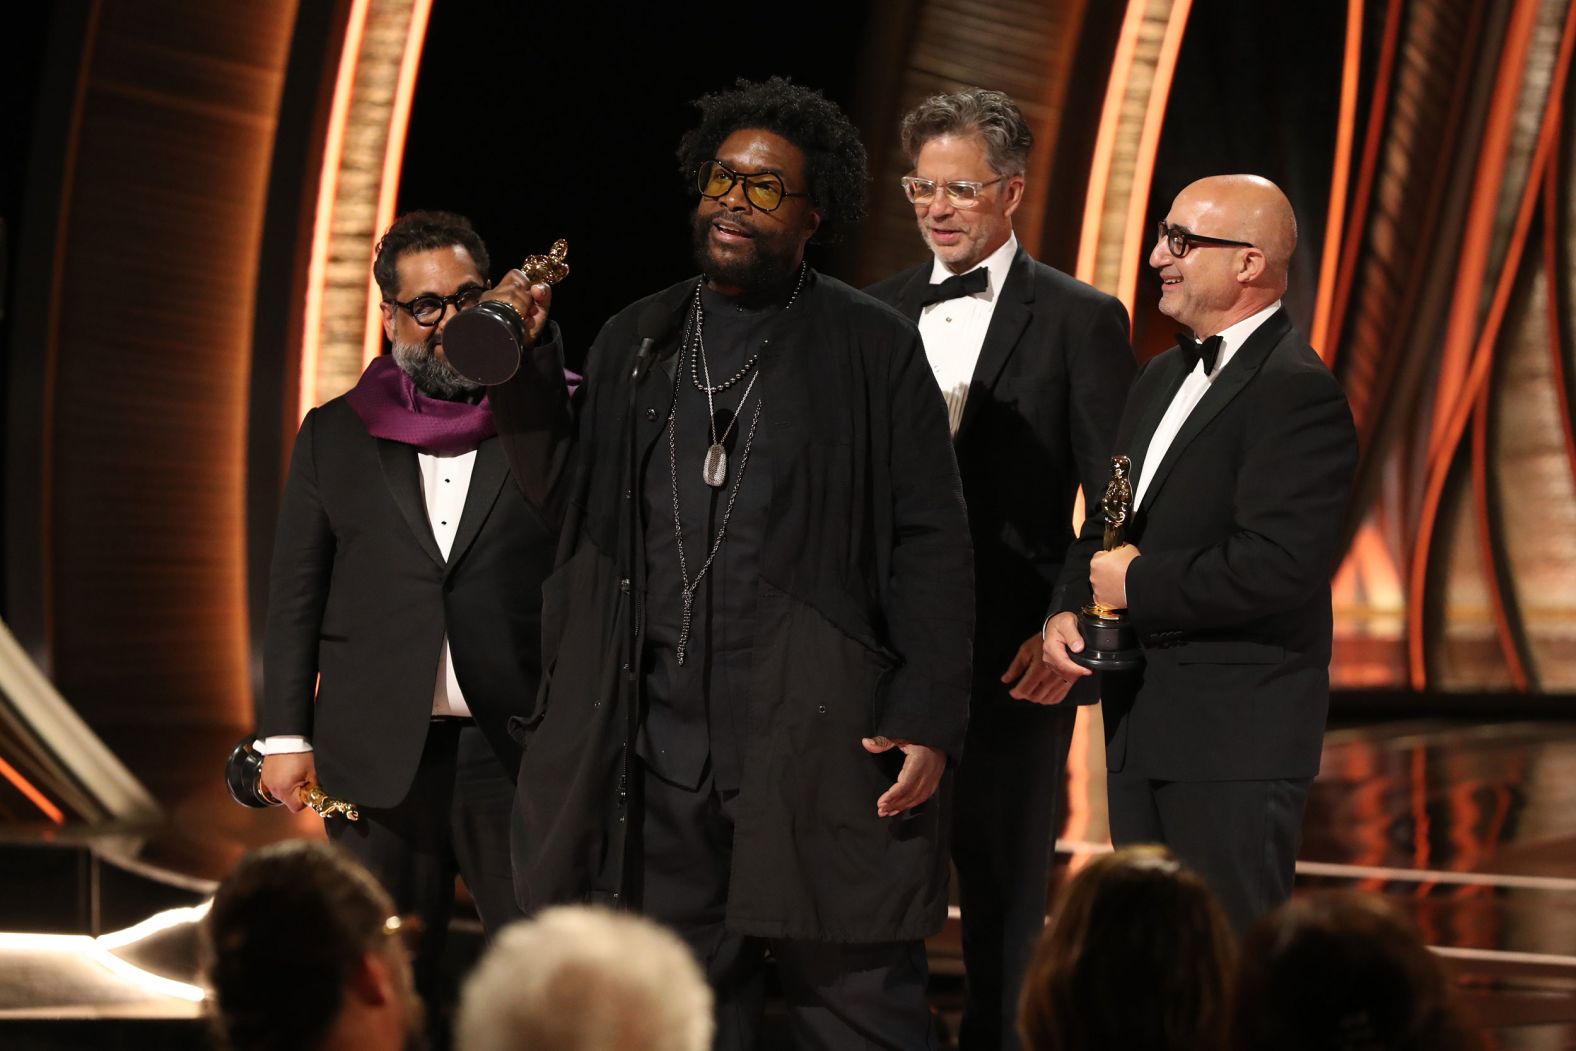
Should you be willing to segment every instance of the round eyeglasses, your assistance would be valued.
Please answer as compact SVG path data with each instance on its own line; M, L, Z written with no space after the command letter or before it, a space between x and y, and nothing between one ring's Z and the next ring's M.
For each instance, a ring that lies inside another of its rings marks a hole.
M1257 247L1249 242L1219 238L1196 234L1184 227L1161 220L1158 225L1158 239L1166 244L1171 255L1175 258L1184 257L1194 246Z
M707 199L718 199L729 193L735 185L742 182L746 198L753 207L764 212L774 212L787 197L807 197L808 193L787 191L780 176L772 172L738 173L719 160L714 159L701 164L697 170L696 185L700 194Z
M403 309L410 314L417 324L426 327L435 326L442 318L448 305L453 304L457 312L467 310L475 306L486 289L480 286L470 285L449 296L426 295L418 296L405 303L391 298L384 301L395 307Z

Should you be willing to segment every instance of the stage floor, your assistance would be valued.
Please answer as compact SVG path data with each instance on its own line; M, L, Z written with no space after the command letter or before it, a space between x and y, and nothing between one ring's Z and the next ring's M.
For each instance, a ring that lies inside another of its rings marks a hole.
M1482 1027L1489 1047L1513 1051L1576 1048L1576 721L1421 719L1337 724L1327 732L1322 773L1313 787L1297 887L1349 886L1384 895L1414 915L1428 942L1449 959L1463 999ZM147 836L116 841L138 866L169 869L191 881L217 879L252 845L294 835L321 835L316 818L245 810L230 802L220 783L219 766L237 734L215 731L164 736L146 746L169 751L156 765L163 773L148 787L168 807L167 825ZM1107 845L1097 715L1080 732L1070 768L1067 825L1059 842L1057 881ZM931 945L935 1001L944 1023L954 1029L962 995L958 924L955 915ZM192 1017L191 1003L171 1004L171 1017ZM0 1019L24 1006L14 1002L0 1006Z

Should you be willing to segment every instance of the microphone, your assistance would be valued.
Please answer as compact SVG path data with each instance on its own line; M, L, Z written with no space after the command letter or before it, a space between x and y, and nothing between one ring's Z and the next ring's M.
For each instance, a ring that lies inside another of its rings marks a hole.
M640 340L639 346L631 373L631 384L632 388L640 383L658 359L653 352L656 344L666 341L677 327L677 313L659 300L653 300L644 307L637 318L636 330Z

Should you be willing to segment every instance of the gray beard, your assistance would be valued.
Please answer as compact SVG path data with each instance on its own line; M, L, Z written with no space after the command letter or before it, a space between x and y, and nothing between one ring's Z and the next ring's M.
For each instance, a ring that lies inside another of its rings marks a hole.
M397 365L421 392L431 397L443 400L462 400L482 390L482 385L466 379L439 357L430 345L423 343L397 343L393 345L392 355Z

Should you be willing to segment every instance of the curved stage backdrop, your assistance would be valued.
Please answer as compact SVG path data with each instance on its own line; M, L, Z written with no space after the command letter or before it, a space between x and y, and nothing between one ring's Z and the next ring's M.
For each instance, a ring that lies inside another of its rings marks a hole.
M856 238L821 249L819 266L860 285L915 261L921 247L898 189L897 115L927 92L975 83L1008 90L1035 120L1039 142L1018 233L1030 252L1121 297L1133 311L1135 344L1146 358L1172 341L1144 260L1172 194L1200 174L1243 169L1269 175L1293 197L1303 229L1288 306L1347 386L1363 441L1359 488L1337 584L1336 685L1413 691L1421 712L1438 692L1568 694L1576 690L1576 444L1573 428L1572 122L1570 72L1576 5L1566 0L1347 0L1293 13L1248 0L918 0L665 15L649 10L596 19L554 7L368 0L211 5L182 0L71 0L54 5L46 46L12 35L5 77L15 96L5 195L4 618L26 651L137 775L157 778L161 727L244 730L256 681L265 570L285 453L304 410L345 390L379 345L367 265L377 232L401 209L440 206L471 214L493 251L496 271L564 236L576 271L554 307L571 343L584 347L610 311L688 271L684 189L672 155L694 96L742 77L786 73L837 98L863 127L875 174L870 218ZM12 818L30 813L14 782L0 798Z

